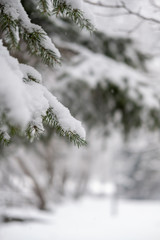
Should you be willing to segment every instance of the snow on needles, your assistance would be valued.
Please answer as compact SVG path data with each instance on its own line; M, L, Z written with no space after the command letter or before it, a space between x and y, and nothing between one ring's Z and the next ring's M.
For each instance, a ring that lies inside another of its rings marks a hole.
M59 59L61 56L59 51L55 46L53 42L51 42L51 40L47 35L43 29L39 26L35 24L31 23L30 19L24 9L20 1L21 0L13 0L15 1L9 0L0 0L0 5L1 3L4 7L4 12L8 15L15 21L20 21L21 26L26 30L31 33L35 31L37 31L43 33L44 36L43 37L40 41L41 45L47 49L48 49L54 52ZM18 32L17 34L19 36ZM18 31L18 29L16 30Z
M32 67L25 64L19 64L20 68L23 73L24 78L27 79L29 77L30 77L34 78L36 82L41 83L42 83L42 79L41 75L37 70Z
M2 45L2 41L0 41L0 63L1 67L0 84L0 100L1 104L0 107L0 118L4 114L11 125L19 126L24 129L30 122L34 122L34 124L43 129L42 116L46 115L46 112L50 106L51 107L59 122L64 131L70 131L75 132L81 136L79 137L85 138L85 132L80 122L71 116L69 110L60 103L55 96L54 96L48 91L46 87L38 83L41 82L41 75L33 68L29 66L23 64L19 64L17 60L9 55L8 49ZM26 80L30 76L39 80L35 81L24 81L24 77Z
M93 23L91 24L95 25L95 19L93 14L90 10L87 4L86 4L81 0L76 0L78 1L74 0L65 0L65 1L67 5L71 5L73 9L80 9L83 13L83 14L87 20L88 19Z
M110 58L99 53L94 53L84 47L80 47L75 44L70 45L69 43L65 45L70 49L76 50L80 54L74 58L72 64L68 64L60 71L59 75L66 73L65 74L65 82L73 80L71 79L83 80L88 83L91 88L95 88L99 82L101 85L105 84L105 78L109 82L111 82L118 86L121 89L125 89L127 85L129 87L128 92L129 96L134 100L136 100L138 96L138 93L140 93L142 97L142 101L144 105L150 108L154 108L159 109L159 101L157 97L159 94L159 89L157 90L153 84L153 81L151 81L150 76L140 71L136 70L129 66L128 66L122 62L118 62Z

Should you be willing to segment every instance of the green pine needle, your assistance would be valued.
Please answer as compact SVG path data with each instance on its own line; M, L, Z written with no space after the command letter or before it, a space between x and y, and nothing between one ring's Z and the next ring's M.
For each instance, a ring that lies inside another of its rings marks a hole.
M53 109L51 108L49 108L46 113L46 116L43 117L43 122L52 127L55 128L56 132L61 136L66 137L69 141L75 143L73 144L78 146L78 147L82 146L86 146L87 144L87 142L83 139L76 133L71 131L65 131L61 126L58 121L57 117L56 116L53 112Z
M19 45L19 39L17 39L17 34L16 34L18 26L18 22L14 20L13 20L11 16L4 13L4 5L3 7L0 3L0 26L3 33L3 38L5 42L11 50L12 49L17 48Z
M41 44L41 40L45 38L46 34L46 33L39 30L36 30L32 32L27 31L27 29L22 29L21 34L21 35L23 39L27 44L28 49L31 54L40 57L43 63L47 64L49 66L53 66L56 64L60 64L60 58L58 58L56 54L51 50L46 48Z
M30 123L26 130L26 135L30 142L33 142L34 139L39 139L40 135L45 131L36 125L32 123Z
M48 3L48 1L44 0L39 0L38 2L38 6L41 13L46 14L50 16L51 14Z
M19 19L15 20L10 14L4 11L5 7L5 2L4 5L0 4L0 26L2 37L4 41L10 49L19 48L19 37L25 41L27 45L29 53L34 55L40 57L43 62L49 66L53 66L56 64L60 64L61 59L57 56L55 52L45 47L45 43L47 36L43 29L32 26L30 30L27 29L23 23L23 19ZM68 17L78 25L82 28L85 28L92 32L95 29L88 19L85 18L82 11L78 9L72 9L71 5L67 5L64 1L56 0L54 1L52 0L53 6L53 10L52 14L61 15ZM85 140L80 137L76 132L68 131L63 129L54 113L52 108L49 108L47 112L46 111L46 116L42 116L44 122L55 128L57 133L61 136L65 137L79 147L87 144ZM26 135L32 142L34 138L38 138L43 131L43 130L36 125L32 123L30 123L26 131ZM50 7L46 0L39 0L39 8L41 12L50 15ZM8 145L9 139L9 135L2 131L0 131L0 142ZM11 136L17 135L21 135L20 127L12 127L8 125ZM30 81L39 82L36 78L29 74L26 75L28 76L23 79L26 83Z
M66 2L58 0L53 0L53 8L54 6L53 14L55 14L57 16L62 15L63 17L67 17L69 18L81 28L81 29L86 28L88 31L93 32L95 29L93 25L90 20L85 18L84 15L84 14L81 10L77 9L73 9L71 5L66 4Z

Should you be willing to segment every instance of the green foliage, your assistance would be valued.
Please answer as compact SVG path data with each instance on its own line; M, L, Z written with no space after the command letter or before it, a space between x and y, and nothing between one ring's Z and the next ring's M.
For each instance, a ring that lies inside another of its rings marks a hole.
M0 33L2 37L3 41L10 51L15 51L15 56L17 50L20 50L21 44L22 42L26 44L28 52L33 55L41 59L41 61L47 65L52 67L56 64L60 64L61 60L55 48L55 52L52 44L47 34L41 27L31 23L29 17L25 23L25 19L23 19L23 8L20 10L19 15L14 18L10 12L6 10L8 6L6 0L6 3L0 4ZM36 7L36 13L38 8L42 16L48 16L54 15L59 16L64 16L69 18L81 28L85 28L90 31L94 31L94 28L90 21L84 17L84 13L78 9L74 9L63 1L51 1L53 9L51 10L47 0L39 0L37 7L35 5L36 1L30 1L30 4L27 5ZM43 122L55 128L58 134L65 137L79 147L79 146L86 145L86 141L79 136L76 132L65 131L58 121L56 116L53 111L50 107L46 113L46 116L42 116ZM35 138L39 138L39 135L44 131L41 126L37 126L34 122L31 122L27 128L26 135L31 141ZM8 128L8 133L12 136L17 135L21 135L20 127L16 126L10 126L6 119L5 123ZM32 74L28 73L22 80L27 84L31 81L33 81L39 84L39 80L35 78ZM2 130L0 133L0 142L5 144L9 142L9 137ZM19 2L21 9L21 2ZM23 3L27 2L22 0ZM17 3L17 8L19 7ZM14 10L18 12L15 8ZM27 14L25 17L27 18Z
M11 15L6 13L4 10L4 6L0 3L0 22L1 30L3 35L3 39L7 45L10 49L17 48L19 45L19 39L18 35L26 42L28 50L31 54L35 55L41 58L42 61L46 64L50 66L54 66L54 64L58 63L59 65L60 61L59 57L57 57L56 53L51 50L46 48L42 43L44 39L48 37L46 33L42 29L38 29L33 26L32 29L28 30L23 23L23 19L19 19L17 20L13 19ZM43 0L40 0L38 5L41 12L45 14L51 15L55 14L57 16L65 16L69 18L74 22L81 28L85 28L90 31L94 31L94 28L90 21L84 17L84 15L82 11L78 9L74 9L69 5L62 1L53 1L53 11L51 12L49 11L49 7L47 1Z
M145 64L148 58L149 58L147 54L143 54L143 53L137 50L132 39L128 38L119 37L117 38L110 36L108 36L104 33L96 31L93 35L93 38L90 39L82 36L79 36L79 40L82 45L86 47L92 51L96 53L101 53L108 57L117 61L118 62L122 62L129 66L130 66L136 69L137 68L141 68L142 70L146 70Z
M30 32L26 29L22 29L22 30L20 33L22 37L22 38L27 44L28 49L31 54L41 58L42 62L48 65L49 66L53 66L56 64L60 64L60 60L57 56L56 53L51 50L46 48L42 43L41 41L47 37L46 33L44 31L37 29L32 32Z
M89 86L87 76L77 76L70 74L73 65L66 63L66 70L61 72L59 75L58 81L62 81L62 87L67 82L65 91L61 90L62 101L69 107L75 116L81 114L81 117L89 129L99 127L103 127L104 132L109 132L111 125L119 130L120 129L124 134L126 136L134 130L140 129L142 125L146 127L150 130L160 128L159 109L153 109L149 106L145 105L143 98L139 92L142 90L141 86L137 84L137 90L128 84L126 79L122 79L122 76L119 76L119 84L114 84L114 73L112 77L108 78L107 67L105 75L104 71L101 79L101 72L93 77L93 85L95 81L101 82L95 86ZM72 49L77 58L73 58L73 63L78 70L78 66L81 66L81 61L88 59L85 55L85 49L89 49L92 55L96 57L100 53L107 61L113 59L115 63L115 69L108 72L111 76L112 71L116 71L116 66L119 67L119 63L126 67L126 74L128 78L132 77L127 74L127 69L130 71L141 72L143 77L143 73L147 73L147 63L150 59L148 55L142 52L137 46L132 39L121 37L113 37L101 32L94 32L91 39L88 34L80 34L74 26L70 22L66 22L66 19L61 19L66 23L61 25L55 22L54 27L55 33L62 38L64 42L73 42L78 45L82 46L82 54L79 50L74 52L75 49L69 44L69 48L65 49L64 53L68 51L72 58ZM90 73L87 67L87 62L86 64L86 69L84 64L82 64L82 69L91 75L93 66L93 73L94 71L94 65L90 64ZM134 82L134 74L132 79L128 79L128 83ZM141 76L138 74L135 78L140 81ZM132 90L135 94L135 98L130 94ZM125 67L123 71L124 78L125 78ZM123 80L125 84L121 84ZM123 85L125 88L119 87Z
M39 80L32 76L33 75L27 74L27 79L26 77L24 78L23 79L24 82L27 83L31 81L38 83L39 83Z
M104 79L93 88L89 86L85 80L81 80L73 81L68 82L66 86L65 91L61 90L61 94L63 102L65 102L66 106L69 106L71 110L75 116L81 113L81 117L89 129L97 127L103 127L103 132L107 134L115 128L120 129L125 137L126 137L133 131L140 128L142 125L150 130L154 130L160 127L160 123L159 110L157 109L150 108L144 105L142 101L142 97L138 91L134 93L138 96L136 98L132 98L129 93L129 90L126 79L124 79L124 86L122 89L118 84L113 83L111 79ZM73 94L68 94L68 90L67 92L66 89L70 89Z
M48 1L44 0L39 0L38 2L38 6L41 13L51 15L51 13L49 7Z
M57 134L64 137L70 141L68 142L73 142L74 144L75 145L79 147L82 146L86 146L87 144L87 142L79 136L76 132L68 131L64 130L62 126L60 124L57 117L54 113L53 108L49 108L44 116L42 116L43 122L43 124L48 126L55 130ZM19 136L21 137L24 135L23 134L18 126L11 126L8 122L5 116L3 116L3 123L4 121L8 129L7 132L0 130L0 144L7 145L11 142L11 137L15 136ZM29 140L31 142L33 142L34 139L39 139L42 133L43 135L44 131L43 125L39 125L35 122L30 122L25 132L26 136ZM26 84L27 84L31 81L33 81L37 83L39 83L37 79L31 75L28 75L28 78L25 78L23 79Z
M76 132L68 131L64 130L61 125L60 125L56 115L54 113L52 108L49 108L47 111L45 116L42 116L43 120L43 124L48 126L52 129L49 131L51 131L55 130L58 135L64 137L70 141L68 142L73 142L74 144L75 145L79 147L82 146L86 146L87 144L87 142L79 136ZM12 126L8 124L7 125L7 132L0 130L0 144L4 145L8 145L10 143L13 136L17 136L21 137L24 135L23 134L18 127ZM37 125L37 123L35 122L31 122L28 126L25 132L26 136L29 140L31 142L33 142L34 139L39 139L40 137L44 132L44 130L43 125Z
M19 45L19 40L17 36L18 35L24 40L27 45L28 51L32 54L41 58L42 61L46 64L50 66L54 66L55 64L60 63L60 58L56 55L57 54L50 49L49 49L44 46L43 41L47 38L48 38L47 34L40 28L38 29L33 26L29 31L27 28L23 23L23 19L15 20L10 15L5 13L4 10L4 6L0 5L0 21L1 19L0 25L4 42L8 45L10 49L17 48Z
M127 85L126 88L122 89L117 85L108 80L105 82L107 83L105 87L100 84L97 84L96 88L92 90L92 96L95 107L99 107L98 112L99 110L100 121L104 124L111 122L117 127L121 126L125 135L126 135L133 129L139 128L142 124L142 119L141 112L143 108L140 99L140 95L139 97L137 93L137 99L136 101L130 97L128 92ZM117 114L119 115L117 118Z
M18 22L14 20L13 20L11 16L5 13L4 12L4 6L0 4L0 22L1 32L2 30L4 40L10 49L16 48L18 47L18 43L19 43L17 38L16 36L17 26Z
M86 28L88 31L93 32L95 29L91 21L84 16L84 12L79 9L75 9L69 4L62 0L51 0L53 9L51 10L49 5L47 1L45 0L39 0L38 5L38 7L41 12L41 13L45 14L49 16L53 15L66 17L70 19L73 22L78 25L81 29Z
M78 134L70 131L66 131L62 128L57 119L56 115L54 113L52 108L49 108L46 113L46 116L43 117L43 122L52 127L54 127L54 128L59 135L65 137L71 142L72 142L79 147L81 146L85 146L87 144L85 140L81 138L80 137Z
M43 118L43 124L45 124L49 126L54 129L57 133L59 135L67 138L69 141L75 143L73 144L79 147L88 145L87 144L87 142L79 136L76 132L68 131L64 130L60 124L52 108L50 108L46 111L46 115L41 117ZM43 126L39 126L35 123L30 123L26 130L26 135L27 137L31 142L35 139L39 139L40 135L44 132ZM28 78L24 78L24 80L27 84L29 81L33 81L38 83L38 80L33 77L34 76L29 75Z
M81 28L85 28L89 31L91 32L94 31L94 27L90 21L90 20L84 17L84 13L81 10L77 9L73 9L71 5L67 5L66 2L58 0L53 0L53 5L54 7L53 12L56 16L61 15L64 17L68 17Z
M62 39L67 42L74 42L75 44L79 44L95 53L99 53L104 55L118 62L122 62L127 65L135 69L140 69L146 72L146 63L150 58L148 55L140 51L137 47L133 40L129 37L124 38L124 37L116 37L109 36L102 32L94 31L91 38L89 34L83 34L83 32L79 32L73 23L66 18L61 18L62 24L58 24L57 20L50 22L46 22L46 20L40 16L36 16L32 11L31 17L33 22L37 23L40 21L44 29L50 34L54 33L54 34Z
M33 123L30 123L26 130L26 135L30 142L33 142L34 139L39 139L40 135L44 132L44 129L40 128L40 127Z

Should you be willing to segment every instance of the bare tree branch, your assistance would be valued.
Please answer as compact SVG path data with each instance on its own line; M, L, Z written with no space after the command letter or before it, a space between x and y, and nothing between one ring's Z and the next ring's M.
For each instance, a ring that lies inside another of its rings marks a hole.
M126 12L122 12L124 13L119 13L115 14L117 13L112 14L108 14L98 13L93 13L96 14L97 16L108 17L118 17L128 15L130 14Z
M118 4L114 5L110 5L102 3L99 1L95 3L90 0L84 0L86 3L97 6L108 8L115 8L113 9L118 8L122 8L123 10L123 6Z
M156 24L160 24L160 20L156 19L157 18L148 17L144 15L143 16L140 12L136 12L132 10L122 1L121 4L117 4L113 5L104 4L99 1L95 3L90 0L83 0L87 3L93 5L107 8L116 9L123 9L130 15L131 15L135 16L143 20L156 23Z
M153 18L142 15L140 12L137 12L133 11L129 8L127 6L123 1L122 4L122 5L125 10L130 14L138 17L146 21L148 21L160 24L160 20Z
M128 30L124 29L120 29L119 31L127 33L129 35L136 31L144 22L143 20L140 20L135 26Z
M18 158L16 158L16 159L19 164L19 165L23 171L32 181L34 185L34 192L38 198L39 200L39 209L44 210L46 209L46 203L45 194L40 186L40 185L29 167L25 164L25 160L24 162L20 157Z

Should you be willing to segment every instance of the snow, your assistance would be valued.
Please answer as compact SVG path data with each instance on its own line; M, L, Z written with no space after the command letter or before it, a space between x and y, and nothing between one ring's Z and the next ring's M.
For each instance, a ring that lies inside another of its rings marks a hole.
M53 5L52 0L46 0L48 8L50 12L53 10Z
M23 28L29 32L31 33L35 31L36 31L40 32L44 34L43 38L40 40L40 44L47 49L51 50L52 51L56 54L59 59L61 55L59 51L55 46L53 42L51 42L51 40L47 35L43 29L39 26L35 24L32 24L27 14L19 0L13 0L15 1L9 0L7 0L7 2L4 0L0 0L0 2L4 7L4 13L5 13L10 16L13 20L20 20L20 22ZM19 34L17 33L18 29L16 29L16 34L18 39Z
M59 45L75 51L80 54L76 55L70 64L67 63L58 73L58 78L65 75L64 80L65 84L68 81L82 80L86 82L91 88L95 88L98 82L102 85L106 84L105 79L108 82L114 83L116 85L121 89L128 87L128 94L132 99L137 101L139 92L142 96L142 103L146 106L150 108L154 108L159 109L159 103L158 99L159 93L159 88L155 87L154 82L155 84L155 75L154 77L137 69L131 68L133 67L128 66L122 62L115 61L115 60L103 55L99 53L94 53L84 47L71 43L73 44L63 42L58 39Z
M29 97L27 92L25 90L25 86L23 82L22 81L23 75L20 70L18 65L18 61L10 56L6 48L3 47L2 42L1 40L0 43L0 49L1 53L0 58L1 71L0 80L1 85L0 90L0 100L1 104L0 109L0 115L1 115L5 112L6 112L8 119L14 124L22 126L20 127L25 127L30 119L31 119L31 115L29 110L27 106L26 99Z
M34 68L25 64L21 64L19 65L21 70L23 73L23 77L27 79L28 79L29 76L32 76L38 83L42 83L42 78L40 73Z
M95 25L95 19L93 14L91 10L90 12L90 10L87 4L86 4L81 0L76 1L74 0L65 0L66 4L71 5L73 9L80 9L82 11L85 18L92 22L93 25Z
M36 78L41 83L41 75L33 68L29 66L23 64L19 64L17 60L9 55L9 53L6 48L2 44L0 41L0 47L1 53L0 57L1 73L0 80L1 84L0 93L0 100L1 104L0 109L0 115L6 114L7 119L9 120L11 124L17 125L23 128L25 128L29 122L32 122L41 129L43 130L42 117L46 115L46 111L47 111L49 107L52 107L62 128L66 131L72 131L77 133L83 138L85 138L85 132L80 122L71 116L69 109L65 107L48 91L46 87L36 82L32 81L26 83L22 80L29 75Z
M42 46L46 48L44 49L49 49L55 53L58 58L62 57L61 56L60 52L59 51L55 46L49 37L46 35L41 41ZM36 29L34 26L35 29L33 30L39 30L45 34L45 33L40 27L36 26Z
M78 133L84 140L85 136L85 131L81 124L81 122L72 117L69 110L60 103L55 96L50 93L45 86L42 85L35 82L30 82L30 84L26 84L26 89L30 96L31 101L29 105L30 106L30 110L36 125L37 123L39 125L40 129L43 129L42 120L42 116L45 116L47 111L49 107L52 107L54 112L57 117L58 121L63 129L66 131L70 131Z
M6 0L1 0L0 2L4 7L4 13L6 13L8 15L12 16L13 20L17 20L19 16L19 13L17 9L17 2L19 5L19 1L17 0L13 2L14 1L8 0L6 3Z
M60 123L64 130L75 132L79 134L84 140L85 138L85 131L82 126L80 121L77 120L72 117L69 110L65 107L59 102L58 102L57 98L50 93L45 87L44 90L44 94L45 96L48 100L51 107L53 107L53 110L57 117L59 122Z
M10 216L25 216L29 218L32 217L40 220L36 222L4 224L0 226L0 239L7 240L29 240L52 240L50 239L59 240L125 240L160 240L160 215L159 217L160 206L160 202L128 201L120 200L117 206L117 214L112 215L111 202L105 198L85 198L78 201L70 201L62 206L58 206L56 210L51 213L41 213L36 211L32 211L28 209L20 210L20 209L12 211L9 209L1 210L2 213L10 213Z

